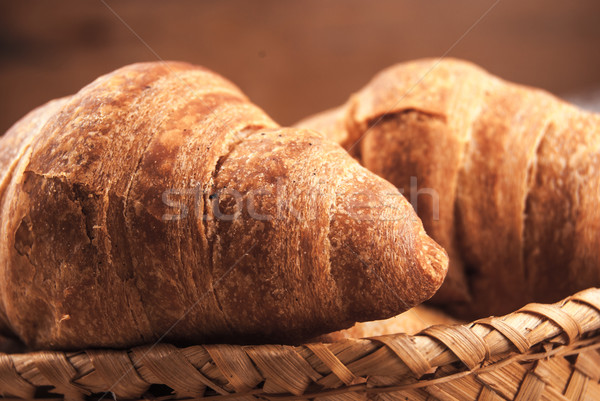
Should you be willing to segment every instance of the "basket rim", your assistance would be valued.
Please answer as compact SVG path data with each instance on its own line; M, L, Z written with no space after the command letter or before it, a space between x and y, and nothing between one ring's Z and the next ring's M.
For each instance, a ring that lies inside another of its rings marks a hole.
M0 396L33 399L40 388L53 386L52 392L63 395L67 399L80 399L85 395L112 392L117 398L132 399L141 397L152 384L166 385L175 392L175 397L201 397L212 394L217 400L240 397L287 400L340 395L351 392L370 395L418 389L502 369L512 363L525 363L596 352L600 365L600 289L589 288L554 304L529 304L510 314L500 317L488 317L463 325L434 325L415 335L395 334L363 339L349 339L334 343L311 343L295 346L270 344L262 345L197 345L181 348L162 343L123 350L39 351L17 354L0 354Z

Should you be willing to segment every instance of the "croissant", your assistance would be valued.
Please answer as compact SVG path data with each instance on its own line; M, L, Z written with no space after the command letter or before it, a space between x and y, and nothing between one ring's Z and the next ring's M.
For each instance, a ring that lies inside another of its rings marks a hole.
M365 87L350 97L345 105L302 121L296 126L316 129L348 149L363 165L399 188L415 207L428 233L449 252L450 265L446 281L434 299L464 318L493 314L504 314L530 301L554 302L577 291L600 283L600 116L580 110L541 90L506 82L467 62L448 59L442 61L422 60L396 65L380 73Z
M54 101L25 116L0 139L0 327L32 348L79 349L86 347L128 347L162 340L177 343L234 342L292 342L351 326L355 321L389 318L431 297L442 283L447 267L447 253L425 234L422 224L410 206L391 184L367 171L339 146L313 131L279 127L230 82L208 70L181 62L133 64L103 76L69 98Z

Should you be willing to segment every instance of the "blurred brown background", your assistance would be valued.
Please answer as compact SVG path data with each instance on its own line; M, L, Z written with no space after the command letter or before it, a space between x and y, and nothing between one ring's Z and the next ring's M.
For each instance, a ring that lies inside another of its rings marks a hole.
M257 103L283 124L291 123L306 115L340 103L379 70L396 62L427 56L440 56L452 48L448 55L471 60L508 79L545 88L557 94L569 94L600 87L600 2L592 0L572 2L553 0L533 0L525 2L513 0L485 1L462 0L452 1L333 0L261 1L223 0L198 1L176 0L165 2L142 0L119 1L105 0L118 17L100 0L32 1L0 1L0 132L4 132L17 119L32 108L50 99L72 93L98 76L128 63L157 59L140 40L145 41L161 58L184 60L207 66L233 80ZM126 22L136 34L132 33L119 18Z

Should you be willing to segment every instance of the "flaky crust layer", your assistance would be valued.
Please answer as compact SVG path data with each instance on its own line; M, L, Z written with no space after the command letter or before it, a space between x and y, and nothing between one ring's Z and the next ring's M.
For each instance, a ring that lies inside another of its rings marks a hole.
M450 316L438 309L429 306L419 305L399 315L385 320L381 320L357 323L350 328L331 333L319 337L314 341L327 342L339 342L350 338L353 339L368 338L403 333L409 335L415 335L428 328L435 325L456 325L465 323Z

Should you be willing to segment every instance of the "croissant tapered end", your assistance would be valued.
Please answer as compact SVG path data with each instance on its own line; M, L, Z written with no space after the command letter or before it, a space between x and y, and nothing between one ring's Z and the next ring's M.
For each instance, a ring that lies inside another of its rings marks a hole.
M346 174L341 180L332 213L330 237L332 241L332 273L336 275L346 297L348 311L360 321L381 319L393 316L430 298L442 284L448 268L448 258L444 249L428 237L419 218L410 204L395 187L353 162L344 167Z
M53 100L33 110L14 124L2 137L2 141L0 147L0 205L2 205L5 190L11 180L20 158L28 149L36 133L46 124L48 120L60 110L66 103L69 99L67 97ZM8 320L4 311L0 307L0 335L13 336L10 330ZM9 217L10 211L6 216L2 214L0 218L0 224ZM2 264L2 259L0 256L0 267Z
M215 235L221 243L214 262L217 274L226 273L231 265L237 264L216 292L224 312L241 338L250 336L257 341L300 341L339 327L348 327L356 322L391 317L431 297L444 280L448 262L445 251L425 234L422 224L412 208L396 188L362 167L338 145L325 139L315 131L285 128L255 130L239 143L222 164L218 177L217 192L225 194L219 201L219 213L229 216L240 213L241 218L234 221L215 221ZM261 276L251 276L247 273L258 268L262 271ZM252 315L243 311L254 305Z

